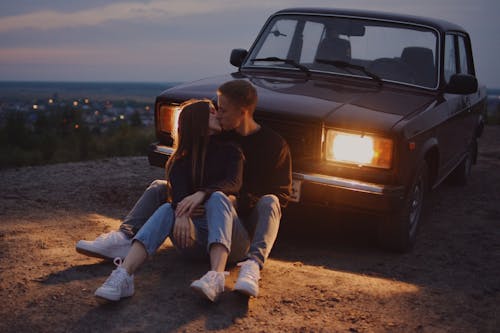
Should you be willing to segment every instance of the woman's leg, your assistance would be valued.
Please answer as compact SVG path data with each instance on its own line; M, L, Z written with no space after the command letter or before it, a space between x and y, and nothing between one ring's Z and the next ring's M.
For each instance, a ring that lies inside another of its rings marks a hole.
M130 250L126 257L121 265L127 272L129 275L133 275L136 270L147 260L148 254L143 244L138 241L134 241Z
M191 285L193 289L211 301L215 301L224 290L225 278L226 273L225 269L229 254L237 244L239 249L243 246L244 250L237 250L241 259L245 255L249 243L247 234L241 224L235 226L239 221L232 203L224 193L220 192L214 192L207 201L205 205L206 215L206 229L208 229L207 244L208 251L210 256L211 270L198 280L194 281ZM231 241L235 239L235 244Z
M124 297L132 296L134 292L133 274L147 258L148 256L153 254L161 245L171 232L175 219L174 213L171 205L167 203L158 208L139 231L134 238L133 244L123 263L119 260L115 260L115 264L118 266L111 274L104 284L96 290L95 295L102 298L109 300L117 301Z
M220 272L224 272L229 254L227 247L219 243L213 243L210 247L210 258L211 270L213 271Z
M208 225L208 249L212 259L212 247L213 249L213 261L214 265L219 265L221 260L224 261L224 269L227 261L234 262L240 261L246 256L250 242L248 233L238 217L235 209L230 199L223 192L214 192L207 201L205 205ZM227 255L224 259L224 253L221 248L222 245L226 250Z

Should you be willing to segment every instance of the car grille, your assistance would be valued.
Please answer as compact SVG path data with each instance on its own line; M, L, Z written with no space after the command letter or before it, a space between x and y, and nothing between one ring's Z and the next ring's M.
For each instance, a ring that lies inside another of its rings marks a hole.
M321 155L321 139L322 131L321 124L294 120L286 120L265 114L256 114L255 118L260 123L271 128L277 132L286 140L290 147L293 161L298 162L302 160L319 159Z

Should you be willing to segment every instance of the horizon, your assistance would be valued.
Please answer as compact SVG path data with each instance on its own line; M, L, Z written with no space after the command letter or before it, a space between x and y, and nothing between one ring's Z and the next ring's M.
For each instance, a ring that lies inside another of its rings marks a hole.
M173 85L188 83L192 81L161 81L163 82L157 81L55 81L45 80L47 81L31 80L20 81L14 80L0 80L0 85L3 84L13 83L16 84L59 84L134 84L157 85L168 84L168 85L175 84ZM494 90L500 92L500 85L495 87L485 86L488 91Z

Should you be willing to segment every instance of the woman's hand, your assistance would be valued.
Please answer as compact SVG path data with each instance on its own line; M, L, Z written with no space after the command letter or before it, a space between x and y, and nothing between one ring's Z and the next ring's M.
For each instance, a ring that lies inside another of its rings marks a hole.
M178 203L175 212L176 217L179 217L185 215L189 217L193 212L203 201L205 197L206 193L202 191L198 191L193 194L186 197Z
M176 242L180 248L185 248L189 247L193 245L195 240L195 228L190 217L186 215L176 218L173 230L173 236Z

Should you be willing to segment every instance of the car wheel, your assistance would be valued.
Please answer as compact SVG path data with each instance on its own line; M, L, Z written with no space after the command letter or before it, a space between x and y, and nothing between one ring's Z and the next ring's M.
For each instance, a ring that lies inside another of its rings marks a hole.
M450 179L452 184L456 185L465 186L467 183L471 173L472 165L477 154L477 142L478 141L474 140L466 154L466 155L462 161L450 175Z
M406 196L403 207L399 211L389 215L381 220L378 226L378 238L380 246L391 251L405 252L411 249L414 245L419 224L425 207L426 200L426 194L428 186L428 170L427 163L424 161L417 171L415 175L410 188Z

